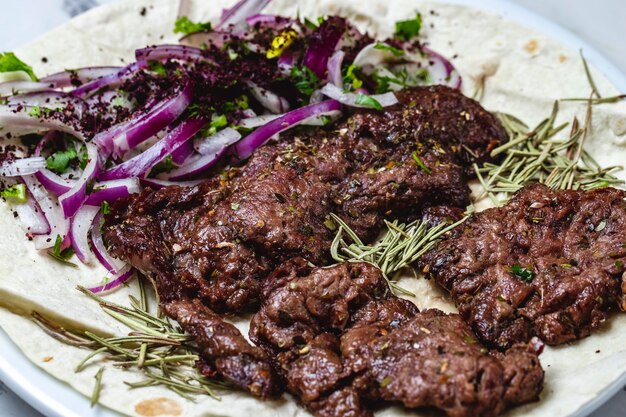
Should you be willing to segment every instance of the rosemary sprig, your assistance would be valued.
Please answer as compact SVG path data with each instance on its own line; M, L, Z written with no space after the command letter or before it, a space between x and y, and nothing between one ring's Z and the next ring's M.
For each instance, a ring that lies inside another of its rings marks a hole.
M530 129L517 118L503 113L497 114L510 137L510 141L491 151L493 156L504 155L501 164L486 163L481 167L475 164L474 169L483 189L477 200L487 195L495 205L501 205L514 193L530 182L539 181L554 189L589 189L624 183L612 174L623 167L616 166L601 168L598 164L584 148L584 144L591 121L591 102L589 102L584 126L580 128L578 120L573 120L569 137L557 138L558 134L570 124L555 125L559 110L558 102L555 102L551 115L537 125L534 129Z
M109 302L81 287L78 289L98 303L104 312L134 331L125 336L104 337L88 331L68 330L38 313L32 313L33 320L51 336L64 343L92 350L77 366L75 371L80 372L89 364L95 361L108 363L126 369L132 368L141 371L146 379L139 382L124 382L131 388L159 385L166 387L187 399L192 399L193 395L208 395L219 400L219 396L215 393L216 389L231 389L227 383L202 377L195 367L195 363L199 358L198 349L190 336L185 333L166 318L161 318L158 313L151 314L148 310L147 298L141 281L140 299L130 296L130 308ZM96 377L96 385L92 399L94 405L97 401L101 385L102 372L100 370Z
M96 374L94 378L95 378L95 384L93 392L91 398L91 402L90 404L92 408L98 403L100 395L102 383L102 376L105 368L101 367Z
M336 215L330 214L338 229L331 246L331 255L336 262L357 261L362 261L370 263L380 268L392 289L397 292L414 297L413 293L399 286L395 278L399 272L408 267L427 251L435 245L441 236L465 221L467 217L453 224L443 222L433 227L422 221L415 221L409 224L385 221L387 230L379 241L370 245L364 244L350 227Z

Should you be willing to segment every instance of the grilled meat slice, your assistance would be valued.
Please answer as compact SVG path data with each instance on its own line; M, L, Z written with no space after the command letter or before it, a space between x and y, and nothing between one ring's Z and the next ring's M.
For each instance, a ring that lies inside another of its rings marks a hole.
M542 388L544 375L535 352L530 345L517 345L507 352L491 354L476 341L470 329L458 315L448 315L436 310L419 311L412 303L392 295L379 269L365 263L346 263L327 268L304 268L302 261L294 261L280 268L267 280L268 296L260 310L251 321L250 338L264 348L277 362L277 367L287 382L287 389L317 416L328 417L340 415L371 416L364 403L385 401L400 402L409 408L435 407L454 417L495 416L511 406L536 400Z
M222 317L212 311L197 300L178 300L170 302L164 305L164 312L169 316L175 319L193 337L200 348L200 359L198 367L202 374L209 377L220 375L226 380L261 398L269 398L277 395L280 384L265 353L260 348L251 346L235 326L224 321Z
M548 344L556 345L584 337L606 320L609 310L617 308L625 309L624 263L626 259L626 192L611 188L588 191L555 191L539 184L532 184L519 191L507 205L478 213L421 258L421 267L451 293L462 315L484 343L491 347L505 349L517 342L526 341L536 334Z
M242 312L256 308L261 300L263 279L275 268L290 258L299 257L318 265L327 263L333 232L325 225L331 212L340 214L366 241L376 236L384 218L414 219L430 205L466 206L469 195L464 169L472 157L465 155L463 145L479 158L483 158L494 144L504 139L504 130L498 122L475 102L462 96L458 91L443 87L411 89L398 93L400 103L382 112L360 110L332 127L291 132L280 141L269 144L258 150L243 167L223 172L220 176L192 188L168 187L155 191L145 190L138 195L116 201L106 219L103 232L111 253L125 260L156 281L166 311L179 302L198 300L214 312ZM216 363L220 350L205 349L204 363ZM181 323L188 332L198 334L200 323ZM243 378L242 387L265 386L266 381L251 382ZM215 316L205 317L209 327ZM424 114L434 119L427 123Z

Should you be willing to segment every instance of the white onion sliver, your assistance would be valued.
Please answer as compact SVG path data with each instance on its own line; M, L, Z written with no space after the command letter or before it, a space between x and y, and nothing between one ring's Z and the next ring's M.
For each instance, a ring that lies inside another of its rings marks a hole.
M250 81L245 82L250 88L250 90L254 98L265 108L271 112L275 114L281 114L289 111L289 104L287 100L270 91L265 89Z
M95 207L84 205L79 209L71 220L70 231L71 242L75 253L81 262L88 265L91 264L92 256L89 244L88 234L94 220L100 209L99 207Z
M323 94L348 106L362 108L372 108L372 106L358 103L359 99L359 94L346 92L332 84L327 84L320 90ZM399 102L394 93L389 92L384 94L371 95L367 96L377 101L382 107L386 107L394 105Z
M28 234L35 235L45 235L50 233L50 226L42 211L38 206L36 202L31 195L27 195L27 204L16 204L11 207L18 215L19 219L25 226Z
M37 157L21 158L3 162L0 166L0 176L5 177L13 177L33 174L46 166L45 158L36 156Z
M50 195L34 176L23 176L22 179L31 194L41 209L50 226L50 232L46 235L36 236L34 239L35 245L37 249L46 249L54 246L57 236L61 236L64 240L68 234L70 225L69 219L66 219L61 208L56 199Z
M217 154L225 148L238 141L242 136L237 130L228 127L207 138L203 138L195 139L193 145L195 150L201 155L212 154Z
M33 111L33 107L29 106L24 106L21 111L17 111L9 105L0 105L0 126L2 126L20 129L20 134L23 135L30 133L35 133L47 130L56 130L67 133L81 140L85 139L83 135L73 127L55 118L42 118L31 116L29 113Z
M243 119L239 122L239 126L250 129L252 129L263 125L282 116L281 114L276 115L272 114L273 115L264 115Z
M328 62L328 78L331 83L338 87L343 87L342 64L345 56L345 52L341 50L337 50L331 57Z

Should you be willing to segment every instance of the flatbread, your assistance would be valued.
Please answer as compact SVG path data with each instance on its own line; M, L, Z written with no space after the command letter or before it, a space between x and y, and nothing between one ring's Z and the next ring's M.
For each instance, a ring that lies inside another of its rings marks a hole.
M432 48L451 58L464 79L463 92L471 97L479 81L486 77L483 105L488 109L511 113L532 125L546 117L556 99L568 97L588 97L590 90L578 53L535 31L501 16L462 5L406 0L308 0L304 1L274 0L266 12L294 16L314 17L337 13L348 17L361 29L386 37L394 31L394 21L407 19L420 10L424 18L423 36ZM56 341L38 329L27 317L32 310L39 311L66 325L91 329L102 334L126 334L128 330L101 312L97 305L75 290L76 285L95 286L106 273L100 266L71 269L38 252L24 237L24 232L6 204L0 204L0 263L3 269L0 285L0 326L35 364L86 395L91 395L94 373L101 364L94 364L77 374L72 370L88 352ZM148 44L176 43L172 30L178 6L177 0L138 0L105 6L89 12L15 52L25 61L31 63L38 74L52 73L67 68L97 65L123 65L133 60L133 50ZM506 416L527 415L553 417L570 416L626 373L626 315L616 315L590 337L572 344L546 349L541 358L546 374L546 385L540 402L511 410ZM230 416L257 415L281 417L310 415L286 395L279 401L263 402L239 392L223 393L221 402L207 396L190 403L161 386L131 390L122 382L142 380L141 373L107 367L100 400L102 405L131 416ZM626 153L626 103L594 106L593 130L585 145L602 165L622 164ZM455 307L433 283L405 276L400 284L418 295L414 300L419 308L436 307L446 311L455 311ZM194 20L216 20L228 1L192 2L190 17ZM584 121L585 104L561 103L560 121L571 121L575 114ZM603 96L616 95L618 91L600 72L591 68L596 83ZM390 407L376 413L380 416L423 416L432 414ZM136 285L132 284L107 296L111 301L125 303L128 294L137 294ZM235 323L247 334L247 321L240 320Z

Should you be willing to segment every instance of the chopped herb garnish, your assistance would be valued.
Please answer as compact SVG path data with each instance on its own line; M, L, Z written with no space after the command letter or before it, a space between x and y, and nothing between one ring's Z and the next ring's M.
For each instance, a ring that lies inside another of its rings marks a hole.
M374 45L374 49L382 50L390 52L395 56L401 56L405 54L404 50L396 48L392 46L385 43L378 42Z
M352 64L346 68L345 76L344 74L343 80L345 84L351 85L354 90L361 88L363 84L363 81L359 79L357 73L356 75L357 70L355 66Z
M148 67L149 71L150 71L157 74L161 76L166 76L167 74L167 70L165 66L162 62L158 61L151 60L149 61L148 62Z
M417 151L412 152L412 156L417 165L428 174L432 174L432 170L429 168L422 162L417 153Z
M173 162L172 156L168 155L165 159L154 166L151 171L151 176L154 176L158 174L163 172L168 173L172 171L176 166Z
M512 273L523 281L529 283L533 282L534 276L535 276L533 271L518 264L514 264L511 268L511 273Z
M101 210L103 215L106 215L110 213L110 205L107 201L103 201L101 204Z
M392 382L392 378L389 376L387 376L383 378L380 383L380 387L383 388L387 386Z
M396 27L395 36L397 38L405 40L410 40L418 35L422 26L422 17L420 13L417 13L415 18L409 20L396 22L395 27Z
M235 202L231 203L231 209L234 210L238 210L240 206L240 204Z
M20 203L25 203L27 200L26 186L23 184L17 184L3 190L0 194L3 197L9 200Z
M176 20L174 29L174 33L179 33L187 35L193 33L207 31L211 31L212 27L210 22L198 22L198 23L191 21L187 16L182 16Z
M38 80L33 71L31 66L28 65L19 59L14 53L10 52L0 53L0 72L7 72L24 71L29 75L32 80L36 81Z
M623 261L619 261L619 260L614 262L614 266L619 270L623 270L624 269L624 265Z
M383 109L382 104L372 97L368 95L360 93L358 93L356 99L355 104L373 108L379 111Z
M311 96L316 89L319 79L317 76L312 70L305 66L301 67L293 66L291 70L291 76L294 82L294 86L305 96Z
M78 159L78 154L75 148L71 147L64 151L58 151L54 153L46 158L46 167L50 170L58 174L62 174L66 172L70 166L71 162L72 162Z
M54 250L48 250L46 253L54 259L68 266L75 267L76 269L77 265L69 261L69 259L73 256L74 252L71 246L65 249L61 249L62 244L63 240L61 236L57 235L53 249Z
M37 105L35 105L30 108L28 112L28 115L32 117L37 118L41 117L42 111L41 107Z

